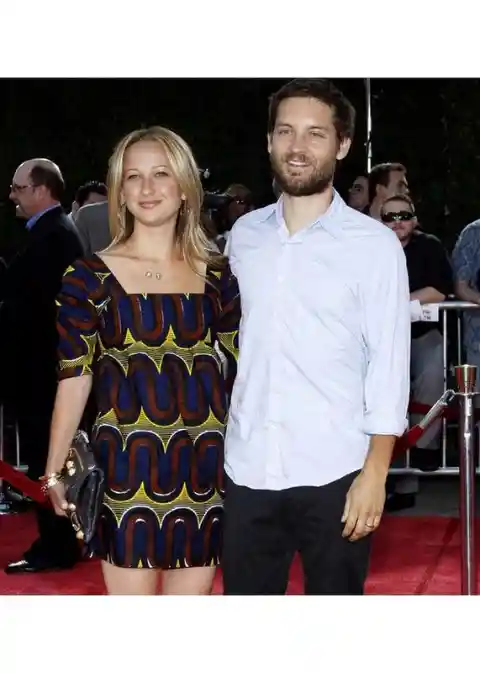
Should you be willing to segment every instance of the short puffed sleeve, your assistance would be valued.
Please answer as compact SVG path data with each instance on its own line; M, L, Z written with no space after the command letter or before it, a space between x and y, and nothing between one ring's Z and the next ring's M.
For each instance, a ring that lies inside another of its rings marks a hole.
M95 356L98 338L98 326L99 322L98 313L92 295L93 290L98 280L94 272L83 260L79 260L65 271L62 282L61 290L56 300L57 308L57 330L59 338L58 351L58 380L92 374L92 367Z

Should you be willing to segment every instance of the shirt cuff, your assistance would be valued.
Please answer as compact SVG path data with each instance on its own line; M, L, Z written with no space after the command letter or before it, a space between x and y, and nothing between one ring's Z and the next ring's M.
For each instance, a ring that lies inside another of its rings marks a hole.
M389 417L388 414L376 414L369 416L367 414L365 425L365 433L369 436L377 435L386 436L390 436L402 437L409 427L408 417L401 419Z

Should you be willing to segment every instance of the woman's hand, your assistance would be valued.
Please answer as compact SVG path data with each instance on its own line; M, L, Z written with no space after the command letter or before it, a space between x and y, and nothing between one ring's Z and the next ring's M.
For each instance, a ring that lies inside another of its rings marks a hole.
M65 488L62 482L58 481L55 485L48 488L48 495L53 506L55 513L59 516L67 516L67 511L69 510L69 506L65 498Z

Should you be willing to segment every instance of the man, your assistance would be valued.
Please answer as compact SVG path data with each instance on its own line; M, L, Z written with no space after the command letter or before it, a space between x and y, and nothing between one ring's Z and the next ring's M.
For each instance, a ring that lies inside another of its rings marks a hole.
M83 206L78 212L75 223L82 242L85 256L90 256L105 249L111 244L112 240L109 226L108 203L103 202Z
M455 294L461 300L480 305L480 218L466 226L460 234L452 255L452 262L455 279ZM466 363L477 367L477 390L480 390L480 309L463 311L463 345L466 351Z
M64 193L64 183L59 167L48 159L32 159L21 164L15 172L9 198L15 203L18 215L26 221L27 234L25 244L7 268L1 285L0 342L4 356L1 381L3 398L12 418L18 421L22 461L28 464L30 478L37 479L44 474L49 441L49 432L57 384L56 369L57 363L56 296L60 290L63 273L70 264L82 254L81 243L72 223L63 211L60 203ZM34 572L71 567L78 560L79 551L73 530L68 520L56 516L51 509L38 507L37 514L39 537L21 559L8 565L6 573Z
M368 175L362 174L357 176L349 190L348 195L348 205L352 208L361 212L366 212L369 205L369 198Z
M405 166L399 163L384 163L374 166L371 170L368 178L369 182L369 215L375 219L381 221L381 208L386 199L394 195L401 194L409 195L409 189L407 179L407 172Z
M407 195L399 195L386 199L381 210L381 217L384 224L395 232L405 252L409 281L413 324L411 330L411 372L412 398L416 402L432 406L444 392L443 349L443 340L438 321L428 321L423 318L422 307L428 304L434 304L444 301L453 291L453 283L452 272L447 253L440 241L435 236L417 230L418 224L413 203ZM411 450L411 466L426 471L434 471L441 465L440 439L441 425L440 419L430 427ZM393 492L388 495L386 506L387 511L397 511L415 506L419 485L417 476L395 477ZM422 416L412 415L411 424L418 423Z
M410 322L408 280L404 253L395 235L379 223L348 207L332 187L336 163L347 155L353 137L355 111L342 94L326 80L293 80L272 97L269 110L268 146L273 172L283 194L277 203L241 217L232 229L227 252L239 284L242 306L239 367L232 396L226 439L226 486L223 566L225 594L284 594L292 556L298 550L303 560L307 594L362 594L368 566L371 533L379 527L385 500L385 486L395 440L405 431L409 389Z
M102 203L107 201L107 188L104 183L97 181L89 181L78 188L72 206L70 216L75 223L79 210L85 205L96 203Z

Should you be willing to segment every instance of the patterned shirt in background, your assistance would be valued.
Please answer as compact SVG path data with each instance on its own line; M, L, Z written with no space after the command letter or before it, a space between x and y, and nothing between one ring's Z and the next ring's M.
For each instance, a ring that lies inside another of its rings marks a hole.
M480 220L476 220L465 227L460 234L454 249L452 256L452 264L456 281L465 281L473 288L480 291L477 281L477 278L480 271ZM468 350L480 351L480 310L466 310L464 314L463 337L464 347Z

